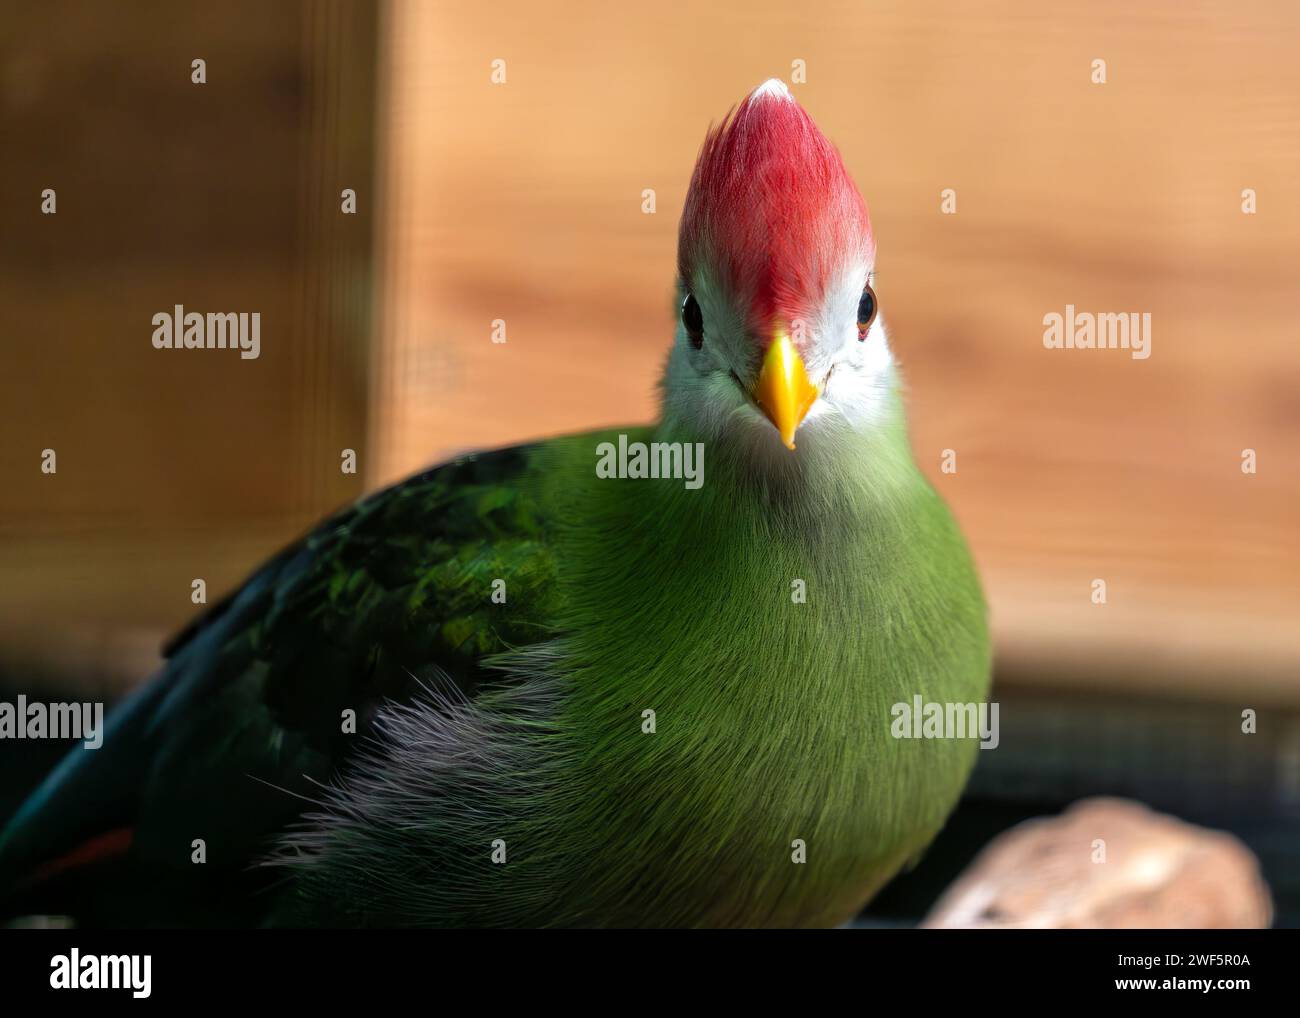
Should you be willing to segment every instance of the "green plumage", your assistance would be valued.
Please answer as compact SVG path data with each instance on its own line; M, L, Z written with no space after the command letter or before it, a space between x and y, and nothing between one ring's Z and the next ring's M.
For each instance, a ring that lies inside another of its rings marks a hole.
M339 812L308 838L298 919L320 921L342 906L350 921L429 921L412 902L403 875L415 872L435 886L432 919L449 923L668 925L824 925L843 921L934 836L955 802L975 756L971 741L895 740L890 736L891 706L920 694L928 701L981 702L987 690L988 658L983 605L967 554L945 507L913 467L897 425L861 439L859 476L797 473L774 487L737 462L712 462L704 488L690 492L678 481L597 479L595 447L615 434L559 440L534 452L524 483L541 514L557 571L552 590L516 592L513 570L504 574L511 599L493 610L500 621L532 610L535 593L558 607L549 617L554 638L497 657L504 680L473 711L510 749L473 767L469 789L429 772L419 791L444 805L396 851L385 818L419 808L406 787L375 785L331 804ZM413 725L380 758L378 771L420 769L420 725ZM506 866L492 863L491 844L505 842ZM792 862L794 839L805 842L807 863ZM791 598L795 579L806 582L807 603ZM655 733L642 730L645 710L655 711Z
M245 872L304 808L280 787L321 800L320 817L303 827L271 891L254 899L251 917L273 922L405 924L824 925L845 920L937 832L956 800L975 756L972 741L892 739L890 705L911 700L979 702L987 692L988 654L981 597L967 554L946 509L912 465L900 424L862 437L855 473L818 475L815 455L775 482L725 458L710 460L701 490L673 480L599 480L595 446L612 435L586 435L453 463L368 499L277 559L238 596L181 639L161 683L179 699L147 698L113 737L136 748L110 776L92 760L5 841L7 854L83 786L140 780L125 811L137 831L135 855L181 909L258 877ZM389 742L344 765L363 737L341 733L341 710L359 709L364 723L384 697L410 698L427 709L387 708ZM206 868L190 865L190 838L202 834L210 845ZM325 795L302 776L327 782L340 766L345 792ZM506 581L506 604L491 603L492 580ZM806 582L807 603L792 600L793 580ZM806 863L791 861L795 838L806 844ZM491 861L496 840L505 842L506 864ZM416 784L385 781L396 773L421 775ZM645 734L643 711L655 711L655 733ZM414 811L414 827L393 824Z

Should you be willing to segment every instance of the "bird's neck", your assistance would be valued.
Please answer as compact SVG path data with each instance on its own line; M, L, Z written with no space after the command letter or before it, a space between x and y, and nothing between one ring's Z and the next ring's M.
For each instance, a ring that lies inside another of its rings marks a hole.
M851 539L866 522L924 484L912 458L900 396L891 391L877 418L857 428L841 421L799 430L796 450L785 449L772 428L741 429L708 440L689 424L666 416L643 441L692 447L703 466L703 482L699 490L679 491L670 486L657 491L654 497L668 500L664 512L683 511L689 518L706 512L731 520L741 506L750 506L770 525L808 534L824 542L837 530ZM695 499L694 511L684 500Z
M832 852L867 843L891 859L907 849L896 831L875 829L876 818L893 815L884 803L872 808L876 739L863 736L921 681L895 661L894 626L909 616L908 599L929 549L912 539L915 530L930 531L939 505L914 470L901 428L862 436L837 448L777 450L801 466L776 481L737 449L705 447L704 483L694 490L673 479L598 478L591 468L596 445L618 440L619 432L575 438L566 468L550 469L561 522L562 668L568 693L557 730L579 766L564 787L581 789L573 829L590 835L589 811L605 818L611 859L631 841L650 837L716 851L719 835L698 817L738 816L755 829L733 832L722 855L733 860L741 890L763 880L767 864L748 855L773 835L766 818L805 815L814 800L817 817L795 834ZM717 874L690 868L653 873L654 887L673 886L686 899L718 884ZM852 873L839 885L808 891L812 898L835 900L847 893L845 914L858 903L863 875ZM625 441L687 442L693 437L660 427L625 432ZM591 848L593 868L601 873L604 847Z

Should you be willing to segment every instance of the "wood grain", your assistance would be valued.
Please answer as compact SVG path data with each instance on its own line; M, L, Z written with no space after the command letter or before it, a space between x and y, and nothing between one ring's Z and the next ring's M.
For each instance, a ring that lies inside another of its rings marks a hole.
M367 2L179 4L151 0L126 7L56 0L6 10L0 45L0 223L0 416L0 669L16 682L56 669L70 682L121 684L144 677L161 635L204 608L191 601L191 579L205 579L210 603L310 522L362 493L361 477L340 472L340 449L366 451L374 192L377 15ZM259 312L263 320L261 357L245 361L229 350L161 351L151 347L152 315L178 304L202 312ZM341 188L359 192L359 215L340 215ZM42 189L56 189L57 213L40 214ZM58 454L56 475L39 470L46 447ZM207 83L190 81L195 57L207 61Z

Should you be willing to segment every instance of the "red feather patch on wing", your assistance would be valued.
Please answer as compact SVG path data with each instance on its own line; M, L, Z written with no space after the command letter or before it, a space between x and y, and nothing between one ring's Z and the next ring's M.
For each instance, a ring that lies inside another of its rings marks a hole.
M700 271L715 277L739 306L748 307L748 324L756 339L766 346L773 319L802 317L815 307L844 270L856 263L872 266L875 248L867 207L844 166L840 154L783 85L775 80L757 88L707 136L695 167L680 226L678 264L681 279L690 287Z
M90 839L71 851L45 863L35 869L23 883L27 886L37 885L65 872L125 854L129 850L133 840L133 828L116 828Z

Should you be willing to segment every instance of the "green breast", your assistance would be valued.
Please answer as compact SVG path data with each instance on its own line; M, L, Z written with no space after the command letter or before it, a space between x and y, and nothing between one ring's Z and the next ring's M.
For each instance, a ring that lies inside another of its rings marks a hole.
M862 474L811 476L777 491L724 463L709 463L704 486L691 491L679 480L599 479L594 471L596 435L564 444L550 472L555 519L582 519L582 527L562 528L557 543L566 650L563 666L572 688L556 737L567 768L550 810L547 835L577 862L563 878L574 922L594 915L611 924L823 925L844 920L932 838L956 802L977 753L973 740L893 738L891 707L920 695L927 702L980 702L987 694L989 659L984 605L968 553L946 508L914 469L903 445L850 458Z

